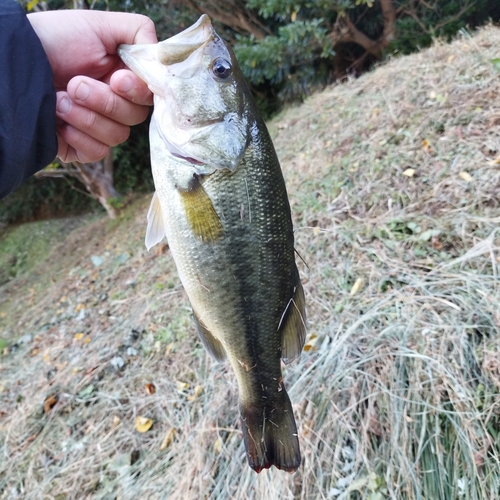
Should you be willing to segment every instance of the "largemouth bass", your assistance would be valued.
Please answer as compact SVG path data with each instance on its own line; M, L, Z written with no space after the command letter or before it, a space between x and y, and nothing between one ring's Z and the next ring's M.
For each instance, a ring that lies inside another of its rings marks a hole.
M290 400L284 386L280 359L287 363L299 356L305 340L305 299L295 261L293 231L289 203L278 159L266 127L255 105L232 51L215 32L208 17L204 14L196 24L170 39L153 45L121 45L118 52L125 64L147 83L154 95L154 108L150 129L151 162L156 191L149 210L146 243L148 250L166 236L183 285L190 300L199 337L209 353L218 361L228 359L236 375L239 389L241 423L249 466L258 472L273 465L291 473L299 467L301 459L296 425Z

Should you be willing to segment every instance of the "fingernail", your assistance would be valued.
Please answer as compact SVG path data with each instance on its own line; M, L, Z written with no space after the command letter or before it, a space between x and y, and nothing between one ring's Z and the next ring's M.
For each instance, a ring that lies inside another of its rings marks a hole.
M57 111L61 114L65 114L69 111L71 106L71 102L69 98L67 96L63 96L58 100L57 105Z
M133 80L128 76L124 76L121 80L118 86L118 90L125 93L131 90L133 86Z
M75 98L79 100L83 100L87 98L88 97L90 93L90 89L89 85L85 82L81 82L78 86L75 91Z

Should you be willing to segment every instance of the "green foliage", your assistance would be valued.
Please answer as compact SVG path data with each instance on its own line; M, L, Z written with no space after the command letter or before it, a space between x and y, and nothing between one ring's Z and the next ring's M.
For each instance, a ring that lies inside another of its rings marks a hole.
M407 0L397 2L397 6L402 13L396 22L396 36L391 46L392 50L407 54L430 45L435 38L443 38L449 41L457 34L459 30L466 27L473 28L492 20L498 21L500 17L500 3L496 0L444 0L430 4L426 2L412 2Z
M78 182L71 178L59 179L48 178L42 179L32 177L15 191L5 198L0 200L0 222L9 223L71 215L97 209L100 205L88 195L84 193L84 188Z
M320 19L315 19L308 21L299 21L280 27L276 36L269 36L262 40L258 41L243 37L239 37L234 49L240 64L245 75L253 85L257 86L270 84L277 89L280 98L286 100L309 93L311 85L321 76L325 77L327 73L325 65L328 58L334 55L331 45L327 37L327 32Z
M272 34L261 40L256 40L251 36L238 35L235 51L245 76L261 98L277 99L283 102L301 99L316 87L326 84L350 68L359 73L364 67L356 68L360 61L367 61L365 51L351 42L335 44L338 36L334 29L342 16L348 17L360 32L376 42L384 33L385 21L379 1L363 0L313 1L309 0L247 0L246 7L255 10L262 19L266 27ZM395 25L395 37L388 48L389 52L409 53L430 45L436 37L452 38L461 28L479 26L491 19L500 20L500 3L496 0L444 0L429 2L418 0L394 0L393 4L397 14Z

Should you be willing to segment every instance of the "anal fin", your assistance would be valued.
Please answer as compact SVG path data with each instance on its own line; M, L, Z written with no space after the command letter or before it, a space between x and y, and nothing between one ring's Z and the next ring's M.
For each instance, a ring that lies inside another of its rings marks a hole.
M221 342L212 335L212 334L199 319L195 311L193 309L193 314L195 322L196 327L201 341L205 348L212 356L217 361L221 362L225 361L226 357L226 352Z
M222 236L223 230L220 220L209 197L203 188L198 176L194 176L189 185L188 190L179 189L180 196L183 204L188 222L194 234L204 242L214 242Z
M305 300L304 291L297 272L296 284L293 295L288 303L281 322L280 328L282 347L282 358L285 363L289 363L300 356L303 347L305 342L306 334L306 323Z

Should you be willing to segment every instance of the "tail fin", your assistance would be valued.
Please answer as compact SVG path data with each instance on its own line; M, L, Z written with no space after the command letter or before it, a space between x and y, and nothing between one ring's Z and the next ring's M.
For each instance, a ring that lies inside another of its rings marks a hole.
M269 468L273 465L282 470L293 473L300 466L301 460L299 444L296 425L290 400L284 388L279 394L279 400L274 400L274 407L268 404L264 406L245 405L240 401L240 411L243 435L249 464L258 474L263 468Z

